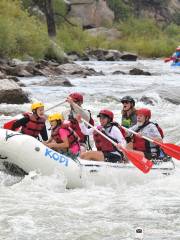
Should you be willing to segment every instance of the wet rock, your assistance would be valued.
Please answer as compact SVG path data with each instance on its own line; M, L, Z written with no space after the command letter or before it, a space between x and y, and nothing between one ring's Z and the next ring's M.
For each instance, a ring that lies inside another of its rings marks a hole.
M33 75L29 72L27 71L25 66L23 65L18 65L14 67L10 67L10 66L6 68L6 74L14 76L23 77L32 77Z
M90 58L100 61L117 61L121 60L122 53L117 50L113 50L99 49L94 49L96 50L91 50L87 51L87 55L88 54Z
M78 52L74 51L68 53L68 58L72 61L79 61L77 60L89 61L90 60L88 55L86 53L80 54Z
M6 75L2 72L0 70L0 79L2 79L6 78Z
M154 106L154 102L153 101L150 97L144 96L143 96L138 100L144 103L145 104L151 105Z
M151 76L151 73L147 72L137 68L134 68L128 72L130 73L128 74L133 75L142 75Z
M23 91L17 83L12 80L8 79L1 79L0 82L0 103L17 104L27 103L30 102L28 96L28 94Z
M111 74L114 75L121 75L119 74L125 75L126 73L122 71L116 70L118 71L115 71Z
M86 67L83 67L77 64L73 63L66 63L68 64L59 65L55 70L57 74L70 75L74 75L83 76L81 77L86 76L97 76L102 75L102 72L96 72L94 69Z
M136 61L138 56L135 54L127 52L126 52L121 55L121 59L125 61Z
M51 77L50 77L45 81L38 83L38 85L45 86L59 86L70 87L75 86L70 82L69 78L68 80L65 76L53 76Z

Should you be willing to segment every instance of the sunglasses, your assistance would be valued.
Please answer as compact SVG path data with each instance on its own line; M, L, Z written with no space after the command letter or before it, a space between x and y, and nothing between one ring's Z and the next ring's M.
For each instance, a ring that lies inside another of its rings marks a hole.
M127 104L131 102L125 101L123 101L122 104Z

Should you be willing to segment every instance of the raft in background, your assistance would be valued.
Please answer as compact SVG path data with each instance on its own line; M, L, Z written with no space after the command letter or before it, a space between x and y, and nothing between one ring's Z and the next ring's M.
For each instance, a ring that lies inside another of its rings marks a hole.
M180 66L180 62L175 63L177 62L173 62L171 65L171 66L176 67L176 66Z
M54 171L60 171L64 175L67 180L67 188L81 187L87 184L89 181L99 185L103 185L107 183L117 182L119 179L125 182L132 179L137 181L141 179L153 178L161 176L164 174L168 175L174 172L175 166L172 160L165 162L158 160L149 173L145 174L135 167L130 163L114 163L91 161L78 159L74 160L59 153L47 147L40 142L36 139L30 136L4 129L0 129L0 153L2 158L1 161L13 164L21 168L24 172L28 173L32 171L37 170L43 175L50 175L54 173Z

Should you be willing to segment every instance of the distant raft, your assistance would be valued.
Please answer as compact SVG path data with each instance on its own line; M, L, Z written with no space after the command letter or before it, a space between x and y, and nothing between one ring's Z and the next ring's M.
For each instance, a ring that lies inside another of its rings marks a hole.
M66 179L67 184L66 187L69 188L81 187L87 184L87 182L91 181L95 184L102 185L106 184L110 184L117 179L125 182L130 180L131 178L133 182L142 178L145 179L149 178L152 179L159 176L172 174L174 172L175 168L173 160L169 158L165 161L158 159L154 160L154 164L151 170L148 174L144 174L130 163L114 163L93 161L78 159L72 159L49 148L33 137L9 130L4 129L0 129L0 153L1 157L0 161L4 163L4 166L8 168L9 170L13 170L13 166L11 169L11 164L15 166L15 169L20 168L22 173L28 173L32 171L37 171L44 175L52 175L55 171L59 171Z
M170 65L174 67L180 66L180 62L174 62Z

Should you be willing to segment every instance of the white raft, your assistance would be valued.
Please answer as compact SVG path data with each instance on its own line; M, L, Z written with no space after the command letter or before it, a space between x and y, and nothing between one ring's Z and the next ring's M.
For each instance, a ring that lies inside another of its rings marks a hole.
M0 149L1 161L8 162L16 165L27 173L31 171L37 170L43 175L49 175L53 174L57 170L63 174L67 180L67 188L81 187L89 182L93 181L94 184L102 184L111 183L116 180L116 176L124 181L128 180L130 178L136 180L142 178L153 178L164 174L168 175L174 172L175 166L172 160L166 162L160 161L156 163L148 174L144 174L130 163L126 164L122 163L110 163L104 162L90 161L78 159L76 161L57 152L47 147L40 142L34 138L30 136L4 129L0 129Z

